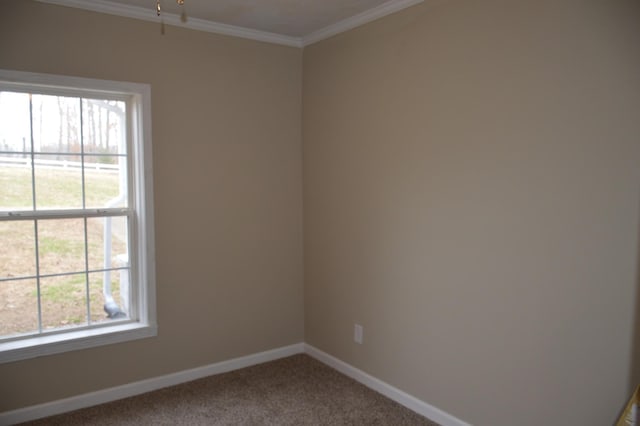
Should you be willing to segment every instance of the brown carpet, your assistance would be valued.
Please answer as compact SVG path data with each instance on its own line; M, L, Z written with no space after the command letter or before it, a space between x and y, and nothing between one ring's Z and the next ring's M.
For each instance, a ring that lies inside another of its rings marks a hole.
M28 423L30 425L256 425L416 425L436 426L438 425L377 393L306 355L302 354L218 375L133 397Z

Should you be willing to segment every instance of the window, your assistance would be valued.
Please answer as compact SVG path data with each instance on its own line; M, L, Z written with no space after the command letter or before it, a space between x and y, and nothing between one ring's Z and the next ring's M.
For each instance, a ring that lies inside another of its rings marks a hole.
M150 128L150 90L148 85L0 70L0 362L10 361L156 335L155 314L155 280Z

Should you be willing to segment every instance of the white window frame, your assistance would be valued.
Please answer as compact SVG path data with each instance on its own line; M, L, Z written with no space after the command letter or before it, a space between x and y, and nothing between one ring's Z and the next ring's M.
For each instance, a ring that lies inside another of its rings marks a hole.
M133 316L126 322L102 325L98 327L78 330L70 329L46 335L32 335L22 338L0 341L0 363L4 363L47 355L157 336L155 273L155 250L153 200L152 146L151 139L151 90L148 84L102 80L0 69L0 84L23 90L45 90L49 93L56 91L87 95L112 95L128 98L129 150L131 157L129 169L129 187L133 193L130 198L133 210L129 252L131 267L131 300Z

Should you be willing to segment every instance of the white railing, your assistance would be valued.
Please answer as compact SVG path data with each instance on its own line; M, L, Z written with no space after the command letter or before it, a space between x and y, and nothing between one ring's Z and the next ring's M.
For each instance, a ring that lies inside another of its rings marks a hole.
M62 169L75 169L80 170L84 164L79 161L57 160L34 159L33 163L37 167L41 168ZM32 168L32 158L27 154L26 158L6 157L0 157L0 165L4 167L21 167ZM89 163L85 162L84 165L85 170L108 172L109 173L118 173L119 169L119 165L115 164L95 163Z

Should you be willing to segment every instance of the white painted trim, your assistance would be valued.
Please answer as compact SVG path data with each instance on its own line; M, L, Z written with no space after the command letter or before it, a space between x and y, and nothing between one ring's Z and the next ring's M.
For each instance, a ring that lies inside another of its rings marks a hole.
M9 425L38 419L113 401L210 376L227 372L302 353L305 347L303 343L296 344L212 364L205 366L132 383L51 402L0 413L0 425Z
M425 0L390 0L378 6L329 26L307 35L302 38L302 45L306 46L328 38L338 34L352 29L409 7L423 2Z
M67 352L142 339L157 336L157 326L144 323L126 323L75 331L65 331L55 334L44 336L38 336L28 339L8 341L0 343L0 364Z
M433 406L410 395L344 362L306 343L304 345L304 352L310 356L346 375L417 413L422 415L438 423L443 426L471 426L471 425Z
M189 18L186 22L182 22L180 15L162 12L162 17L165 24L201 31L214 33L293 47L302 47L302 40L298 37L294 37L263 31L194 18ZM156 13L155 4L151 3L149 8L145 8L117 3L106 0L36 0L40 2L75 8L153 22L161 22Z
M348 18L302 37L290 36L220 23L196 18L190 18L184 23L177 14L163 12L163 17L165 24L219 34L294 47L303 47L333 36L396 12L424 1L425 0L390 0L374 8ZM102 13L154 22L160 22L154 7L145 8L117 3L107 0L36 0L40 2L76 8Z

